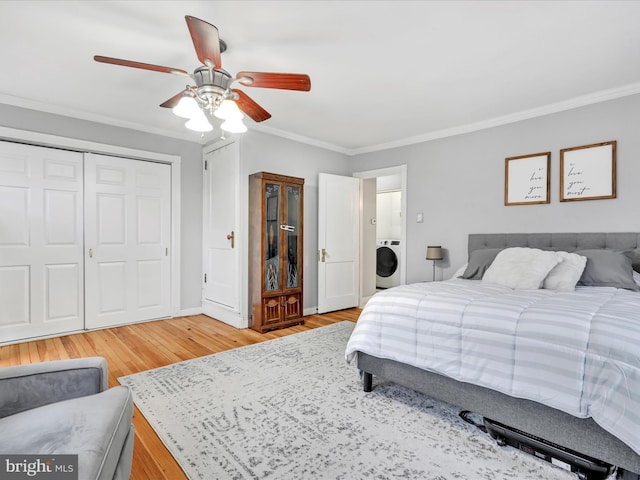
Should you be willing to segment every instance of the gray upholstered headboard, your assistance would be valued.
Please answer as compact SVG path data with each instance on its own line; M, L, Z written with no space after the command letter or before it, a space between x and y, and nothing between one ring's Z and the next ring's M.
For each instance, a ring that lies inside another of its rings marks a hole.
M468 245L469 256L473 250L492 248L523 247L538 248L544 250L558 250L570 252L582 249L593 249L597 248L621 250L634 250L633 267L635 271L640 272L640 233L624 232L592 233L526 233L486 234L469 234Z

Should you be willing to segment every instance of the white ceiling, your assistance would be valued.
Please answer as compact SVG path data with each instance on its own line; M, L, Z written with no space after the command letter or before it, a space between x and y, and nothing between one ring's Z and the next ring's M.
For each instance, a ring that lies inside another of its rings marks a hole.
M308 73L313 85L309 93L240 87L274 116L260 125L247 118L247 127L294 138L348 154L358 153L426 140L640 92L640 2L636 1L218 1L0 1L0 102L205 142L219 135L215 130L203 138L184 129L183 121L158 105L184 89L185 77L93 62L95 54L191 70L199 66L183 16L192 15L216 25L230 49L222 55L223 67L233 75L242 70Z

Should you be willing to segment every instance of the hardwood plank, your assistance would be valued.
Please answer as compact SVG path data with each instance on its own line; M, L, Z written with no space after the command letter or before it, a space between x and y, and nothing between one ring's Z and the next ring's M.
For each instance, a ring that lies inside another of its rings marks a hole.
M238 329L204 315L196 315L136 324L5 346L0 346L0 367L41 362L51 360L92 356L106 357L109 368L109 386L119 385L116 378L182 361L293 334L346 320L356 322L362 310L355 308L319 315L304 316L304 324L261 334L251 329ZM135 428L134 454L131 480L185 480L186 476L143 415L135 407L133 423Z

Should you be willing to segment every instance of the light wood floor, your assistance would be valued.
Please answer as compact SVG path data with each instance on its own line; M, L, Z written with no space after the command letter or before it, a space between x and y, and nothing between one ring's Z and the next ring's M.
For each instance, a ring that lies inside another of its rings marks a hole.
M186 360L268 340L346 320L356 322L361 309L349 309L328 314L307 316L303 325L261 334L249 329L239 330L203 315L190 316L131 325L0 347L0 367L53 360L91 356L102 356L106 358L109 366L109 386L118 385L118 377ZM134 414L135 438L133 464L131 480L175 480L186 479L185 475L141 413L135 407Z

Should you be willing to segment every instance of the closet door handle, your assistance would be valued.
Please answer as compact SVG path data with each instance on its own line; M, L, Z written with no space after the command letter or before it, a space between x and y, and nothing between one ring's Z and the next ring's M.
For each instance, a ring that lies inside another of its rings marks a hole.
M234 246L234 237L235 239L234 231L233 231L229 234L228 234L226 238L231 241L231 247L233 250Z
M321 251L321 262L325 262L326 253L326 249L324 248L322 248Z
M92 258L93 258L93 250L91 247L89 250L89 257Z

